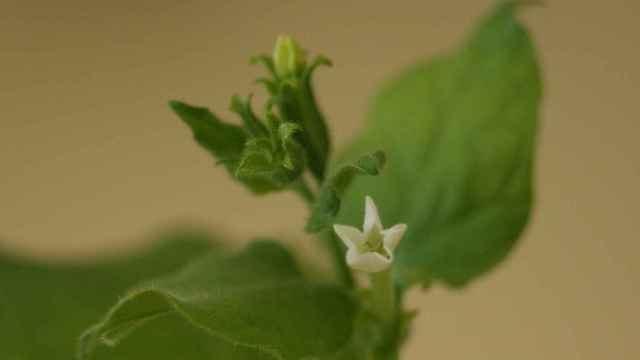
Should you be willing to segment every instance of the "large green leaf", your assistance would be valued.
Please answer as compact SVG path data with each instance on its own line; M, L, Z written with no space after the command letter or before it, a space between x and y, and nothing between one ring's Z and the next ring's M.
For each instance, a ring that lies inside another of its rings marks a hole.
M127 259L116 259L92 265L49 265L28 263L14 256L0 255L0 358L10 360L73 359L78 337L86 327L97 320L125 289L145 279L176 270L191 258L211 249L209 236L197 231L180 231L162 237L154 250L136 254ZM237 351L224 343L212 345L210 339L195 336L201 333L172 319L168 318L162 321L175 323L171 331L154 330L136 335L139 342L125 343L115 354L117 359L140 359L148 357L155 359L203 359L202 354L208 351L212 354ZM98 358L108 358L109 351L103 351ZM137 346L157 342L157 347ZM254 359L254 356L238 357L238 359Z
M338 223L360 223L364 195L370 194L379 206L383 221L388 225L399 222L408 223L408 231L397 249L395 277L404 285L437 279L454 286L461 286L499 263L511 249L528 221L532 200L532 171L539 102L541 95L541 82L534 49L527 31L514 17L517 1L502 4L482 21L465 43L450 54L410 68L387 85L375 100L367 132L347 151L346 160L352 159L367 149L383 148L388 156L387 168L380 177L360 177L347 193Z
M263 241L255 243L244 251L234 256L209 255L173 275L149 282L129 292L109 312L103 320L89 329L83 336L80 343L80 358L86 358L100 343L117 344L139 327L153 321L148 327L155 325L156 320L169 316L180 316L187 323L211 336L213 341L224 341L237 347L249 350L254 349L278 359L299 359L307 357L331 356L345 345L350 339L355 316L358 309L351 295L341 289L334 286L311 283L305 280L287 251L275 243Z
M186 322L176 315L157 318L152 325L143 327L134 332L117 346L112 347L102 346L97 349L92 358L99 360L139 360L143 359L158 360L214 360L218 359L233 360L275 360L275 358L263 352L248 348L234 345L226 341L208 336L201 330ZM72 359L74 354L71 354L61 359Z

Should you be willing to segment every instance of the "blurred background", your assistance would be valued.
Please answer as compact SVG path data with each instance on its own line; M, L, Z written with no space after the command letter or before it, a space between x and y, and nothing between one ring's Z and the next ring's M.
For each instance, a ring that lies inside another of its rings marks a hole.
M270 51L278 33L292 33L305 47L333 58L335 67L318 71L315 84L339 149L362 128L369 100L381 83L408 64L452 48L492 4L493 0L453 1L197 1L140 0L82 1L1 0L0 15L0 249L49 261L81 261L142 247L148 234L186 223L203 226L240 246L259 234L278 236L293 244L308 243L302 230L306 209L293 194L276 194L257 200L229 178L191 138L190 132L165 105L172 97L207 106L226 119L232 119L227 107L232 93L263 92L251 83L264 70L248 65L249 56ZM640 230L640 152L638 114L640 2L618 0L606 1L546 1L546 6L527 9L522 16L537 43L544 71L545 89L537 168L537 207L525 237L503 266L461 292L437 287L426 293L412 292L408 303L422 309L403 359L631 359L640 357L637 325L640 321Z

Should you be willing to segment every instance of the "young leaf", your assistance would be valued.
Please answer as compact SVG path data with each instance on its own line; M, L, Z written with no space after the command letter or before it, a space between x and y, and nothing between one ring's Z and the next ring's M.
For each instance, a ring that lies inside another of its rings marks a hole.
M343 290L333 286L310 283L304 279L287 251L274 242L256 242L243 252L231 257L224 257L214 254L205 257L172 276L152 281L128 293L112 308L101 322L91 327L82 337L79 348L80 359L85 359L101 343L116 345L142 325L153 326L156 319L166 316L177 316L216 340L222 340L241 348L257 350L278 359L294 359L328 356L336 352L349 340L357 308L353 298Z
M319 232L329 227L340 210L341 198L353 180L356 175L369 175L373 176L378 175L384 166L386 157L383 151L377 151L376 152L362 156L355 163L343 166L322 186L320 193L319 198L314 207L310 218L306 226L306 231L314 233Z
M70 264L41 264L0 253L0 359L40 360L45 359L72 359L78 336L86 327L100 317L103 312L124 290L149 277L155 277L167 272L172 272L184 265L191 258L211 249L211 237L199 231L186 230L163 235L156 243L154 249L132 254L128 259L116 258L90 265ZM156 342L160 344L155 348L145 348L136 344L124 344L128 355L110 357L120 359L141 359L148 358L156 360L201 359L211 339L203 337L197 340L198 331L177 326L174 331L157 332L142 334L137 338L141 346ZM224 354L232 353L233 349L226 349L222 343L214 349ZM245 356L232 359L256 359L255 357ZM100 353L97 359L105 359ZM211 350L208 354L217 354Z
M242 100L241 96L233 95L231 102L230 109L242 119L246 131L253 137L259 137L268 135L267 129L258 118L253 111L251 104L252 96L248 96L246 100Z
M218 118L206 108L193 106L174 100L169 103L172 109L192 130L195 140L204 148L208 151L233 174L242 152L247 138L244 131L241 127L225 123Z
M369 129L346 155L356 155L365 148L382 145L389 156L389 165L383 176L375 179L362 178L346 193L340 223L355 222L361 215L361 202L364 195L371 195L378 204L384 220L408 223L408 230L398 248L394 267L396 279L405 285L437 279L454 286L462 286L499 263L512 248L528 220L532 199L532 171L536 130L541 91L541 81L534 48L525 28L513 17L518 1L503 3L484 19L466 42L450 55L413 67L389 84L375 100Z
M278 189L282 189L290 182L289 173L281 164L274 154L270 140L266 138L257 138L248 141L240 163L236 171L236 177L246 183L250 184L252 191L259 193L264 193Z
M305 168L305 151L295 140L294 136L300 129L295 123L280 123L273 137L261 137L248 140L245 146L241 160L236 170L236 177L250 186L255 193L262 193L284 189L301 176Z
M224 123L206 108L193 106L177 101L171 101L170 105L174 111L192 130L195 138L200 145L206 149L223 164L232 175L256 194L261 194L285 189L301 175L305 168L305 154L304 150L294 137L300 129L296 124L276 121L275 117L270 117L270 125L279 126L274 129L268 128L257 118L250 106L250 98L243 100L237 96L233 96L231 108L242 118L245 125L244 129L238 126Z

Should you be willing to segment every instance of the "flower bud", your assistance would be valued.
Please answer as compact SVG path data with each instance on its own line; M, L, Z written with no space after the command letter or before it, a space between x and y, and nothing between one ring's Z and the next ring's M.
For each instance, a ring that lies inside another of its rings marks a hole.
M284 78L299 75L303 70L306 65L306 51L299 47L299 46L291 36L285 35L279 35L276 41L273 56L274 65L276 73L279 77Z

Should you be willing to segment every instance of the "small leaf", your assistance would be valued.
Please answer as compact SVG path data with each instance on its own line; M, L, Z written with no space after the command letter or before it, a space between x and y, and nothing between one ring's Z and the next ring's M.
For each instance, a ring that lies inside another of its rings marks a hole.
M256 79L255 83L258 84L265 86L265 87L269 94L273 95L277 95L278 86L276 82L272 80L267 78L262 77L257 79Z
M273 61L273 58L269 55L264 54L260 55L254 56L250 59L250 64L254 65L257 64L261 64L265 66L265 67L274 78L277 77L275 70L275 65Z
M306 68L303 74L303 78L308 79L310 79L311 76L318 66L326 66L330 67L333 66L333 62L328 58L324 56L320 55L316 56L309 66Z
M284 189L301 176L305 168L305 151L292 136L300 129L295 124L287 123L280 123L275 136L275 144L273 138L262 137L249 140L246 144L242 158L236 170L236 177L249 185L250 189L256 193L264 193Z
M248 141L241 160L236 171L236 177L249 185L249 188L256 193L260 194L284 188L291 180L288 172L281 164L274 153L271 141L266 138L257 138Z
M251 105L252 95L248 96L246 100L242 100L241 96L233 95L231 101L230 109L241 117L246 129L250 136L254 137L267 136L268 132L267 128L262 123L254 113Z
M234 95L232 99L232 109L242 117L245 124L246 131L240 127L222 122L206 108L193 106L177 101L170 101L171 107L186 124L190 126L198 143L218 159L218 163L223 164L232 175L256 194L261 194L285 189L302 174L305 168L306 155L303 148L298 144L294 136L300 129L294 124L282 123L271 113L270 104L267 108L268 125L273 128L267 128L255 115L250 105L250 97L245 101Z
M453 286L462 286L500 263L513 247L528 221L532 200L532 179L537 122L541 93L540 73L533 44L525 28L513 17L518 1L504 2L484 19L468 40L452 54L413 67L387 85L375 101L368 130L347 153L347 159L372 146L382 144L389 157L389 165L383 176L374 181L361 177L345 196L339 222L350 223L361 217L361 203L364 195L371 195L379 206L383 221L408 223L408 230L397 249L394 264L395 278L406 286L435 279Z
M385 163L386 157L382 150L360 157L355 163L343 166L323 186L320 192L319 198L313 209L312 214L306 226L306 231L314 233L319 232L329 227L340 210L341 198L349 186L356 175L367 175L374 176L379 174Z
M102 321L89 329L83 336L80 343L80 358L85 359L100 343L115 345L132 334L140 327L149 327L160 318L166 316L177 316L218 341L222 340L241 348L257 350L278 359L294 359L329 356L337 351L348 342L358 309L352 296L337 287L311 283L304 279L288 252L276 243L261 240L238 254L229 258L214 254L205 257L172 276L152 281L131 291L114 306Z
M246 135L240 127L222 122L212 113L207 108L192 106L179 101L170 101L170 105L174 112L190 127L197 142L219 160L220 163L224 164L231 173L233 173L242 153L246 139Z

